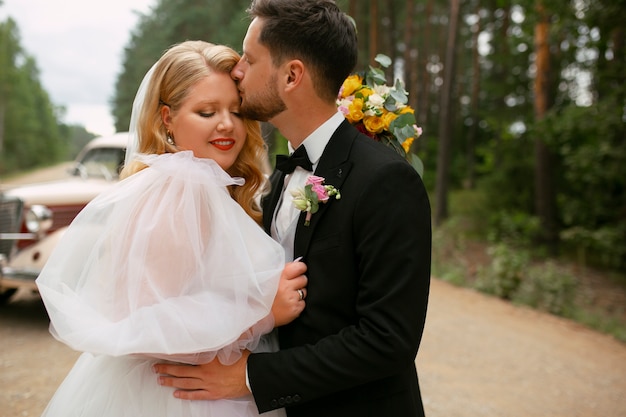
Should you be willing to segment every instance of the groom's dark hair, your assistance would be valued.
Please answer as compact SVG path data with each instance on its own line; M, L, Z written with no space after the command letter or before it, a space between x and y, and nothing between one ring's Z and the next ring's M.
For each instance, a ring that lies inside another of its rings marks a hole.
M259 42L269 49L274 64L279 65L287 59L299 59L309 66L319 96L327 100L335 100L345 78L353 71L356 64L358 51L356 29L353 20L340 10L333 0L253 0L248 10L250 17L262 19L263 25L259 39Z

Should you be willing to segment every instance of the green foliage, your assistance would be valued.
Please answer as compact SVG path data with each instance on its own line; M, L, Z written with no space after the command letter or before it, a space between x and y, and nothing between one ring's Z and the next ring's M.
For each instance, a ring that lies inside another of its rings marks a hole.
M558 195L557 199L562 227L561 237L567 246L588 254L585 258L594 260L603 265L618 268L626 268L626 127L622 118L623 110L619 103L608 99L590 107L568 107L561 112L555 112L549 115L543 123L537 125L536 129L550 145L559 159Z
M530 254L527 250L518 248L504 243L498 243L488 248L487 252L490 257L490 263L479 270L476 288L487 293L493 294L501 298L518 302L558 315L565 315L570 313L574 304L574 298L576 293L577 281L575 277L557 267L555 263L550 261L532 265Z
M65 127L67 132L63 135L68 138L68 146L67 155L65 159L69 160L73 160L89 141L97 136L86 130L84 126L78 125L70 125Z
M561 269L553 262L547 262L539 265L532 265L524 274L524 278L518 290L513 297L513 301L522 303L557 315L566 316L570 315L574 307L574 300L578 283L576 277Z
M482 176L479 180L479 186L489 198L485 202L485 210L493 213L501 211L510 212L514 211L533 212L534 173L533 175L532 144L524 137L517 138L505 136L479 147L478 153L481 157L478 169Z
M467 239L464 228L462 225L463 221L460 216L454 216L449 219L439 227L433 230L432 259L432 275L456 285L468 285L471 279L468 273L469 268L466 264L462 255L467 249L466 243Z
M539 218L529 215L526 211L498 211L489 216L488 240L493 243L502 242L510 244L515 244L525 246L530 246L535 239L540 229Z
M617 269L623 268L626 255L626 248L624 241L626 234L626 224L620 223L621 224L592 229L577 226L568 228L561 231L560 237L566 246L572 248L576 253L578 262L582 265L589 263L601 265Z
M529 266L530 254L526 250L515 248L503 243L498 243L488 248L487 252L491 259L490 263L487 267L481 268L476 283L476 287L480 290L508 300L512 299L519 288L524 279L525 269Z
M21 48L18 27L10 17L6 22L0 22L0 86L0 146L0 174L46 165L63 160L67 153L68 144L64 135L64 127L58 120L63 111L52 103L47 92L43 88L39 79L39 72L35 60Z
M482 209L485 200L481 190L456 190L451 193L451 217L433 232L432 272L434 277L465 287L471 287L500 297L507 283L516 289L507 291L511 301L572 319L598 330L612 335L626 342L626 323L621 319L625 306L607 307L597 297L589 298L590 285L597 286L596 282L603 283L601 276L607 281L601 286L606 287L608 282L616 284L615 291L624 291L624 284L619 285L621 274L608 274L577 266L571 262L537 258L532 256L528 248L517 249L515 243L519 240L515 236L535 220L513 214L501 221L515 225L505 227L512 232L502 233L502 237L507 243L495 243L483 250L485 244L476 233L479 229L486 229L487 217ZM598 277L589 280L585 275ZM600 305L593 303L594 298Z

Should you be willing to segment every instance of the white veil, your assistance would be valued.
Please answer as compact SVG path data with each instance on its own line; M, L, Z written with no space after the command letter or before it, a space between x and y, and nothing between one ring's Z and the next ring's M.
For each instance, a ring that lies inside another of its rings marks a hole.
M129 128L129 135L125 157L124 166L126 166L135 158L138 153L139 139L139 135L137 127L142 108L144 104L147 91L153 74L157 64L155 63L145 75L139 87L133 102Z

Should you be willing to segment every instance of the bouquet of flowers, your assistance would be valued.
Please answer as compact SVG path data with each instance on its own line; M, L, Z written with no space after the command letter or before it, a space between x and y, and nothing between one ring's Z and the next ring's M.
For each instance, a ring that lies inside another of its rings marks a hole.
M338 109L343 113L347 120L366 135L391 147L408 160L421 176L423 172L423 164L417 155L410 152L411 145L422 133L422 129L417 126L413 108L407 105L408 101L408 94L401 80L396 80L395 85L391 87L387 85L384 73L382 69L370 66L367 72L350 75L344 82L340 90L337 102ZM391 59L385 55L379 54L375 59L382 67L387 68L391 63Z

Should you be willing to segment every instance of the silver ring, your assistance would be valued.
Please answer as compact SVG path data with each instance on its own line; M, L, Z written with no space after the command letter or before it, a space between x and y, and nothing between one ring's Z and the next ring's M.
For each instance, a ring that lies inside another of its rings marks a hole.
M299 295L300 301L304 300L305 296L304 295L304 291L303 293L302 289L298 289L297 291Z

